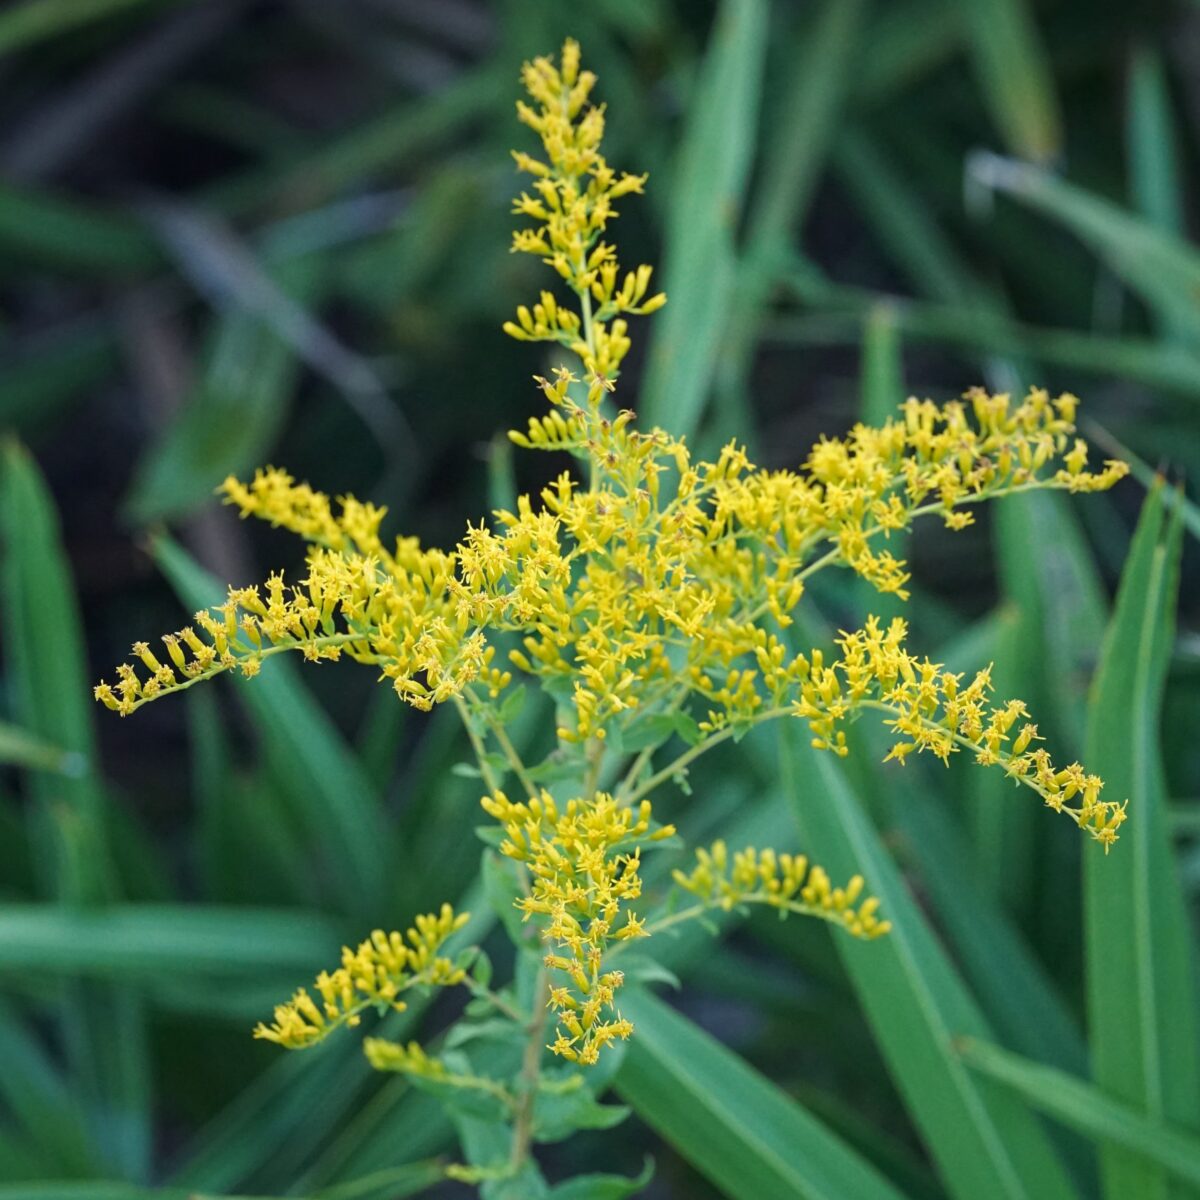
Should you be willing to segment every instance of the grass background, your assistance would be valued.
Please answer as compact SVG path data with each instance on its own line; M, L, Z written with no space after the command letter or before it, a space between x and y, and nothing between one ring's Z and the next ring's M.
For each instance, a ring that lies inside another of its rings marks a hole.
M370 1075L352 1051L281 1058L247 1027L371 923L397 924L446 897L475 897L479 848L461 836L479 787L452 770L467 754L451 713L409 714L364 671L276 663L249 687L223 682L119 721L91 705L85 689L139 638L177 627L218 578L245 583L302 560L288 536L243 524L213 501L215 483L269 460L322 488L388 504L394 526L441 545L546 468L512 454L502 433L541 405L529 376L551 365L498 326L543 281L537 263L508 255L511 146L532 147L512 117L520 60L578 36L608 108L610 162L652 176L615 228L625 262L654 261L671 304L636 330L625 401L708 451L736 434L764 466L796 465L817 436L885 415L908 392L945 399L976 383L1018 392L1031 382L1077 392L1101 457L1121 446L1138 476L1104 497L1006 500L963 535L924 527L912 538L914 643L962 670L996 658L998 687L1027 698L1060 756L1084 754L1131 803L1127 834L1106 862L1083 853L1073 829L970 768L885 770L865 723L845 777L772 735L717 757L693 800L664 802L688 833L811 846L834 868L863 864L903 936L849 951L820 929L755 919L723 940L681 939L662 952L686 982L677 1014L639 999L641 1038L616 1083L638 1115L619 1129L546 1150L552 1176L658 1158L651 1195L1157 1196L1198 1181L1193 907L1200 882L1200 612L1189 469L1200 463L1200 255L1194 245L1200 115L1200 8L1065 0L604 1L567 7L549 0L345 0L344 4L164 0L16 0L0 11L0 497L3 544L0 845L0 1197L217 1194L398 1196L429 1185L424 1161L449 1149L449 1124L418 1094ZM815 590L814 641L888 605L836 577ZM1155 469L1185 486L1156 492L1132 539ZM759 1073L729 1060L705 1029Z

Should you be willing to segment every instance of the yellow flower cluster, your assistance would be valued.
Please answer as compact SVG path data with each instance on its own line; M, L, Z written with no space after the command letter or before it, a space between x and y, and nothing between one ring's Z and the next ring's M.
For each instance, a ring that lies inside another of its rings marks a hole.
M526 866L532 879L530 894L514 902L527 918L542 917L541 936L552 947L544 962L562 981L550 990L550 1004L560 1022L552 1051L566 1059L591 1065L605 1046L632 1033L632 1025L617 1014L613 997L623 980L622 972L601 970L608 943L644 936L642 921L626 906L641 895L640 845L672 836L673 826L651 829L651 805L644 800L635 811L602 792L586 799L572 799L561 807L544 791L526 802L514 803L501 792L482 798L482 807L501 824L505 834L500 853Z
M807 857L748 847L730 856L725 841L716 840L709 849L699 848L696 852L697 864L690 873L675 869L672 876L679 887L697 897L704 907L729 911L741 905L762 904L778 909L782 915L791 912L817 917L837 925L854 936L869 940L889 933L891 924L876 917L879 901L874 897L861 898L865 880L857 874L843 887L833 887L823 867L809 864Z
M1022 700L1011 700L994 708L989 666L963 687L963 676L946 671L940 664L915 658L905 648L906 622L896 617L885 631L873 617L862 630L840 636L841 658L826 666L819 651L798 663L803 681L793 711L808 719L815 735L813 746L846 755L845 735L837 726L856 709L871 708L889 714L885 723L901 736L887 757L901 762L913 751L928 751L944 761L961 748L971 751L980 765L999 765L1010 776L1035 790L1054 811L1064 812L1108 850L1126 816L1125 805L1099 799L1104 782L1075 763L1058 770L1045 749L1034 745L1039 736Z
M163 637L165 662L143 642L132 648L145 672L128 663L119 665L116 686L101 682L94 691L98 701L125 716L146 702L236 667L247 677L256 675L265 657L286 650L298 650L310 661L335 660L344 655L377 666L405 701L423 710L456 695L476 680L494 696L510 682L511 674L491 666L495 653L480 630L471 630L453 595L455 556L436 550L422 550L416 539L398 539L389 551L381 543L377 530L386 511L345 497L336 517L328 498L276 469L260 470L249 487L228 479L223 489L242 512L292 530L313 542L307 558L307 574L298 587L287 587L282 574L272 574L265 587L230 588L225 605L195 614L193 626Z
M467 530L454 552L422 548L415 538L382 539L385 510L344 496L336 501L272 467L222 485L229 504L309 541L305 576L293 587L274 574L263 588L239 588L154 652L143 642L95 696L120 714L233 667L250 677L270 654L295 649L314 662L346 656L371 665L417 709L452 699L462 711L489 790L482 805L504 828L501 852L524 867L529 889L515 904L540 928L557 1027L550 1050L574 1063L594 1064L603 1048L633 1032L614 1004L624 977L605 960L650 930L629 907L641 895L640 848L674 831L652 827L647 795L711 746L774 716L804 716L819 747L846 753L843 721L860 708L880 709L899 738L889 758L925 749L945 760L961 747L1031 787L1107 847L1116 839L1125 808L1099 799L1102 783L1077 765L1056 769L1019 701L992 707L988 671L969 682L907 652L902 621L842 635L838 660L793 654L784 634L811 575L830 566L848 567L881 591L907 597L908 570L885 543L923 514L938 514L952 530L970 525L974 504L1040 487L1089 492L1109 487L1127 472L1118 461L1089 472L1087 444L1075 437L1076 397L1032 390L1021 400L976 389L945 405L912 398L879 427L855 425L844 438L822 438L796 470L760 470L733 441L711 461L695 461L684 441L660 429L638 430L631 411L610 412L606 401L629 345L627 317L660 308L666 297L650 294L650 267L623 274L604 235L619 197L641 191L645 177L615 174L600 154L604 110L588 103L595 77L580 69L578 44L567 41L558 66L543 57L525 65L523 78L534 104L518 104L520 119L540 135L545 157L515 156L535 182L514 206L535 224L514 234L513 250L540 256L568 287L570 304L548 291L504 327L514 338L556 342L579 355L584 384L563 366L537 382L550 408L509 437L524 448L567 452L584 465ZM400 1008L410 986L458 984L465 975L436 951L465 920L446 906L403 936L377 933L286 1004L255 1034L293 1048L309 1045L371 1006ZM857 876L840 889L802 857L749 848L733 855L718 841L675 879L699 904L653 924L655 930L705 910L754 903L821 917L864 939L888 932ZM574 775L580 795L561 804L537 788L504 732L499 698L513 678L493 661L501 638L514 668L544 685L558 703L556 766ZM366 1048L373 1065L459 1086L499 1087L448 1070L418 1047L371 1041ZM516 804L495 787L489 735L530 795ZM677 760L655 771L652 756L675 733L690 744ZM640 749L612 796L595 788L634 749Z
M445 903L439 913L418 916L405 935L377 930L354 950L344 947L341 966L331 973L323 972L315 979L316 999L302 987L290 1001L275 1007L273 1024L258 1024L253 1036L272 1041L290 1049L303 1048L320 1041L341 1025L357 1026L362 1011L371 1006L401 1011L406 1007L400 995L416 985L451 987L463 981L466 973L438 952L447 938L466 923L470 914L457 914Z
M365 1038L363 1042L364 1053L370 1064L376 1070L389 1071L436 1080L444 1079L450 1074L444 1063L439 1058L429 1056L416 1041L410 1041L407 1045L377 1038Z
M523 65L522 80L536 108L520 100L517 105L518 118L539 135L546 160L514 151L518 168L533 175L533 196L523 192L514 203L514 214L532 218L537 225L514 232L512 251L539 255L565 281L577 298L581 311L559 305L550 291L543 291L532 309L523 305L517 309L517 322L507 322L503 329L518 340L557 341L579 355L590 379L610 384L630 346L625 315L650 313L665 304L665 294L647 295L653 268L645 264L621 277L615 247L601 239L610 220L618 215L612 203L624 195L642 192L647 177L615 173L599 152L604 130L604 110L587 102L597 77L591 72L579 70L580 47L569 38L564 45L559 68L545 56Z

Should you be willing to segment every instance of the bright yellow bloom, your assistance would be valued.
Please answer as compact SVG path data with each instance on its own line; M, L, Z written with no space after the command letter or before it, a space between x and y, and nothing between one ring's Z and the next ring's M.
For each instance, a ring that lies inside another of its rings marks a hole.
M624 976L610 964L626 943L654 931L632 908L641 895L640 849L674 831L652 826L648 794L667 780L684 781L688 764L708 747L778 716L808 719L818 747L846 753L845 718L864 708L880 710L897 736L891 759L926 750L944 760L962 748L1027 785L1108 848L1125 817L1125 806L1100 800L1101 781L1078 765L1054 766L1020 700L994 706L988 670L968 682L905 650L903 621L841 635L835 661L789 649L787 632L810 576L825 568L849 568L882 592L907 599L908 567L888 549L889 539L926 514L962 530L978 503L1038 488L1083 492L1110 488L1128 469L1118 461L1089 472L1087 445L1075 436L1076 398L1033 389L1022 400L974 389L944 406L912 398L878 428L857 424L842 438L822 438L793 470L758 469L735 441L705 462L666 430L638 428L633 413L607 405L630 343L628 316L649 314L666 301L650 291L651 267L623 272L606 234L619 198L642 190L646 177L615 173L602 156L603 109L589 103L595 76L580 69L578 44L567 40L558 65L543 57L525 65L523 79L533 103L518 103L518 117L542 139L542 157L516 152L517 166L534 178L513 209L533 223L514 234L513 249L543 258L563 296L546 289L504 329L517 339L556 342L582 361L582 380L563 365L537 383L549 407L509 437L522 448L565 452L580 465L466 530L454 550L423 549L415 538L383 538L384 509L345 496L335 501L273 467L222 487L239 512L290 530L309 542L304 576L289 586L278 573L259 587L231 588L227 600L154 649L142 641L95 697L120 715L227 670L253 676L273 654L295 649L314 662L348 657L370 665L414 708L453 700L463 713L490 792L482 805L505 829L501 852L523 867L519 907L543 937L556 1030L551 1050L572 1062L594 1063L605 1046L633 1032L615 1002ZM310 1045L372 1006L398 1008L412 985L461 983L464 972L436 951L463 922L447 905L403 936L377 932L316 983L316 997L302 989L255 1034L293 1048ZM733 855L718 841L675 881L707 908L758 903L827 920L864 939L888 932L858 875L838 889L803 857L749 848ZM560 803L539 788L504 733L501 704L514 674L494 661L502 641L513 669L543 685L558 707L555 768L574 777L575 798ZM494 1082L452 1073L418 1047L371 1041L366 1048L373 1066L495 1092ZM497 754L527 789L526 801L512 803L491 777ZM675 734L690 748L658 771L653 754ZM596 788L614 766L627 771L611 795Z
M810 865L806 857L748 847L730 857L725 841L718 840L709 848L696 850L697 864L689 874L676 869L672 875L678 886L700 899L704 906L728 911L747 904L763 904L781 911L814 916L840 926L854 936L868 940L887 934L891 928L890 922L877 919L878 901L875 897L862 897L864 879L856 874L842 887L832 887L827 873L820 866Z
M576 296L580 311L560 306L550 291L543 291L533 307L519 306L516 322L506 322L504 330L519 340L557 341L581 358L590 381L607 387L618 375L620 364L630 346L626 316L650 314L666 302L665 294L648 295L652 268L644 264L622 276L614 246L602 240L609 221L617 216L612 202L625 195L642 192L647 177L613 172L599 151L604 129L604 108L591 105L588 98L596 81L593 72L579 70L579 44L568 38L563 48L560 67L544 56L524 65L522 79L536 107L517 102L518 118L539 135L546 161L513 151L517 166L534 177L532 196L524 191L514 203L513 214L531 217L537 225L514 232L512 251L535 254L552 267Z
M632 1025L617 1013L613 996L624 980L621 972L601 969L605 952L611 942L643 936L640 922L627 906L641 895L640 846L674 835L672 825L651 830L651 805L645 800L635 809L622 806L606 793L569 801L561 808L545 791L523 803L513 803L501 792L482 798L482 807L501 824L506 836L500 852L527 867L532 883L530 894L514 901L526 918L539 917L542 938L551 948L544 961L561 982L551 988L550 1003L560 1021L552 1051L568 1060L592 1064L606 1044L632 1033Z
M445 940L468 921L469 913L456 914L448 903L438 913L419 916L405 934L376 931L355 949L343 949L341 966L331 973L322 972L315 981L316 998L301 987L290 1001L275 1007L273 1024L258 1024L253 1036L272 1041L290 1049L300 1049L319 1042L342 1025L357 1026L362 1011L368 1007L387 1008L402 1012L406 1006L400 995L416 985L453 986L461 982L466 973L438 952Z
M957 750L968 749L983 766L999 766L1015 780L1032 788L1057 812L1064 812L1108 850L1117 837L1117 830L1126 818L1125 805L1099 799L1104 783L1076 762L1058 770L1045 749L1036 746L1037 726L1029 722L1025 704L1017 699L993 706L990 667L978 672L967 686L962 685L963 675L946 672L940 664L915 658L903 647L907 623L896 617L885 630L871 617L862 631L840 635L841 658L826 667L821 652L796 660L801 685L793 710L810 721L816 747L846 754L844 734L836 727L855 709L867 707L889 714L885 723L901 737L886 757L903 762L912 751L928 751L946 763Z

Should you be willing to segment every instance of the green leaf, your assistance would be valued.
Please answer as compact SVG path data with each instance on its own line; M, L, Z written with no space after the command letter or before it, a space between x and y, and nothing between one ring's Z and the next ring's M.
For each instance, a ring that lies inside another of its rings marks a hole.
M4 546L2 586L4 646L11 673L14 716L31 733L90 764L96 761L90 692L78 605L51 498L32 459L16 441L9 441L0 456L0 534ZM150 1156L149 1077L140 1000L122 988L92 988L73 983L64 988L59 1010L64 1041L81 1091L87 1102L94 1136L110 1162L133 1179L146 1174ZM34 771L28 778L36 862L45 891L65 906L100 905L117 891L104 816L106 799L97 779L89 770L74 778ZM80 910L49 907L39 911L51 919Z
M966 19L972 60L993 120L1013 154L1039 162L1051 161L1059 153L1062 139L1061 118L1048 55L1038 33L1028 0L958 0Z
M638 1177L632 1178L608 1174L591 1174L576 1177L551 1189L547 1200L620 1200L637 1194L649 1185L654 1173L654 1162L648 1158Z
M1167 323L1186 332L1192 347L1200 340L1200 251L1184 240L1132 214L1113 203L1028 164L981 152L972 157L968 171L981 186L1008 194L1062 224L1090 248Z
M805 851L838 879L861 873L893 926L889 936L867 943L846 937L836 938L837 948L893 1077L950 1193L962 1200L1011 1200L1015 1197L1069 1197L1073 1193L1041 1129L1027 1110L1002 1091L971 1076L951 1050L951 1039L962 1034L992 1040L989 1026L946 955L833 756L811 750L794 729L780 727L781 765Z
M101 909L66 909L40 905L7 905L0 909L0 973L26 972L61 973L115 976L206 973L226 975L242 972L306 972L335 961L341 942L337 926L322 915L293 909L238 909L215 906L111 905Z
M1177 141L1165 68L1161 56L1150 49L1141 49L1133 54L1129 79L1126 133L1130 179L1130 197L1137 210L1154 226L1177 236L1186 236ZM1186 339L1187 329L1169 318L1163 321L1163 332L1173 339Z
M1177 514L1167 520L1161 484L1148 495L1122 577L1092 694L1085 765L1105 780L1105 796L1129 802L1128 818L1113 852L1106 856L1099 845L1088 845L1084 864L1087 994L1094 1077L1100 1088L1159 1122L1200 1127L1200 1074L1196 1020L1195 969L1187 914L1172 850L1159 745L1161 700L1173 636L1182 527ZM1101 1158L1107 1197L1165 1197L1166 1179L1128 1151L1110 1149Z
M161 258L151 238L135 223L124 216L40 190L26 189L0 184L0 245L19 260L49 265L66 271L110 277L140 273L160 264ZM0 44L3 38L3 19L0 15Z
M824 1126L731 1051L647 991L630 989L621 1001L622 1012L636 1027L616 1082L617 1093L650 1125L731 1200L840 1200L901 1200L901 1193Z
M963 1060L973 1069L1007 1085L1035 1108L1102 1144L1132 1151L1140 1160L1148 1160L1166 1172L1200 1187L1200 1139L1188 1131L1150 1119L1137 1109L1114 1099L1109 1093L1067 1073L1025 1059L999 1047L966 1039L956 1046ZM1133 1185L1143 1187L1150 1181L1144 1176ZM1140 1191L1125 1192L1125 1196L1141 1195Z
M666 307L657 317L639 408L645 424L669 427L676 436L692 435L698 426L713 377L734 291L736 262L735 233L756 142L758 110L768 29L766 4L761 0L722 0L695 88L674 174L664 245Z
M80 777L87 768L86 760L78 753L61 749L15 725L0 722L0 763L53 772L72 777Z
M76 26L107 17L125 8L129 8L147 0L24 0L7 9L0 17L0 55L71 30Z
M881 426L890 418L896 417L905 397L902 349L895 308L884 301L870 309L863 330L860 369L860 409L862 422L869 425Z
M138 524L181 515L212 499L214 488L229 475L241 475L263 463L285 420L298 377L295 353L261 317L247 312L233 311L216 316L197 384L174 420L152 444L139 463L125 507L130 518ZM276 272L292 294L308 299L315 289L311 270L293 262L287 271Z
M261 675L238 689L258 728L274 772L303 817L313 844L329 856L328 869L342 906L347 913L373 915L381 908L386 882L386 854L389 843L384 832L380 799L367 772L302 682L296 664L275 659ZM159 534L150 543L156 561L181 599L192 609L221 602L221 590L216 580L171 539Z

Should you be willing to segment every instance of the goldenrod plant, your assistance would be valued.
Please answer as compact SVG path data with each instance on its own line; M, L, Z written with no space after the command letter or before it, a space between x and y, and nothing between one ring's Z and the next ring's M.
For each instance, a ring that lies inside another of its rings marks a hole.
M453 552L382 534L385 510L347 496L335 501L273 466L221 487L238 511L299 534L309 545L304 576L230 589L227 600L153 648L143 642L95 697L121 716L227 671L251 677L287 650L315 663L348 658L371 667L412 708L454 705L476 756L486 824L480 832L515 951L515 980L494 988L489 958L461 938L467 917L446 905L401 934L376 931L256 1029L255 1036L301 1051L433 988L466 994L462 1015L443 1032L404 1045L373 1036L363 1043L369 1063L437 1094L460 1126L463 1158L445 1171L496 1198L546 1194L533 1144L621 1117L597 1102L636 1024L622 1014L622 996L669 929L756 906L826 921L840 938L879 939L892 927L861 873L839 883L793 848L701 846L687 867L675 821L687 828L679 795L704 786L688 774L706 752L775 720L806 722L815 749L846 757L855 720L876 714L895 737L888 758L967 756L1000 771L1109 850L1127 813L1080 764L1055 765L1022 701L994 697L989 667L968 678L909 650L905 621L869 619L827 648L796 649L796 616L815 574L844 569L903 601L910 575L892 540L925 515L962 530L982 502L1033 490L1095 491L1109 488L1127 472L1118 460L1090 469L1088 445L1075 436L1077 398L1033 389L1022 400L974 389L944 406L912 398L882 424L819 440L798 470L761 470L733 440L711 461L697 461L682 437L637 426L634 411L619 404L631 322L664 306L648 265L623 270L610 234L619 204L642 192L647 177L614 172L601 153L605 114L572 39L558 58L527 62L518 118L539 137L541 153L515 152L516 166L533 178L513 207L526 220L511 248L544 261L555 278L504 330L520 341L549 343L551 372L535 381L549 408L510 436L518 447L555 454L555 472L543 489L468 527ZM554 714L553 750L538 762L523 758L509 729L531 684L547 694ZM673 894L643 888L643 855L675 855ZM610 1179L605 1196L635 1189Z

